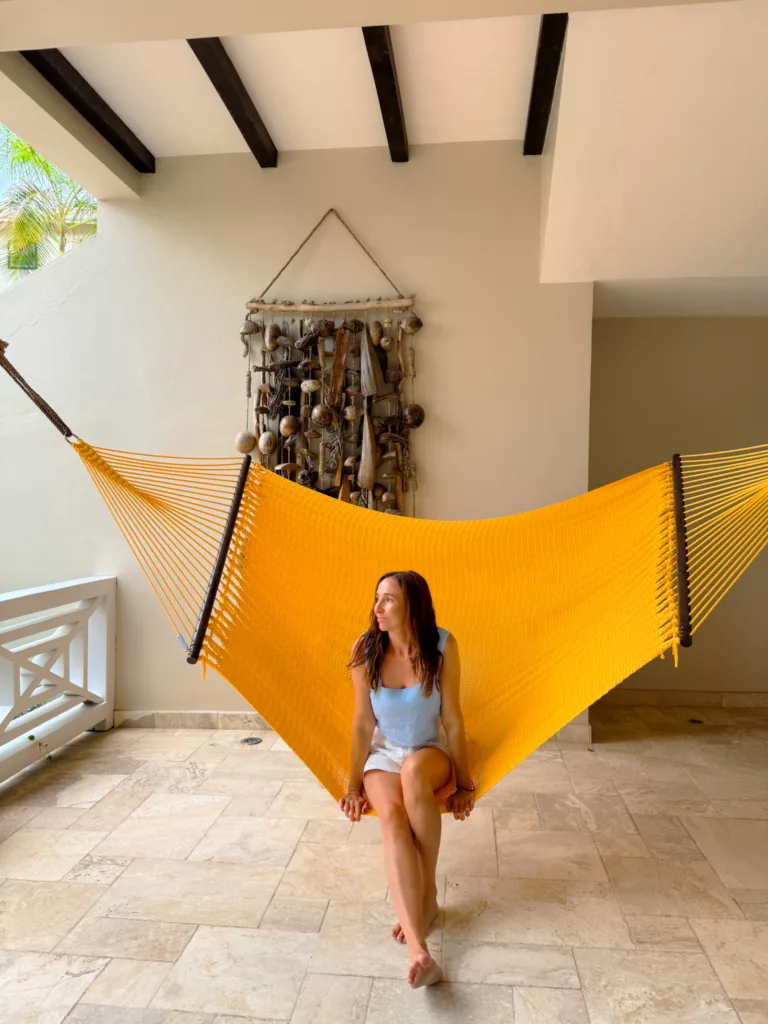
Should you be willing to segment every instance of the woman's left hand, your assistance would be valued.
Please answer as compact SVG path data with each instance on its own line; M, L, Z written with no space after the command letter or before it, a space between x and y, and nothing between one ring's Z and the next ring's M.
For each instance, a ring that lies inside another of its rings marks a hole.
M459 789L447 799L446 804L448 811L453 814L454 818L458 820L463 820L469 817L475 804L475 792Z

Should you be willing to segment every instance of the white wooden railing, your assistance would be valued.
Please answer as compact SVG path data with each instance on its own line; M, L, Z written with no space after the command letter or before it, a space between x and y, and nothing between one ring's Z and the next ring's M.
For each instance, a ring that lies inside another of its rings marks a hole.
M0 783L86 730L112 729L114 702L115 620L115 577L94 577L20 591L0 594Z

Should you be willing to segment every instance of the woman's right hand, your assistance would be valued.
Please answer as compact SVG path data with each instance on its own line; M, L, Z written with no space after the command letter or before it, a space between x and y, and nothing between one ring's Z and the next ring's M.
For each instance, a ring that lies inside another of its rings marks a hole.
M349 790L346 795L339 800L339 807L347 816L352 822L360 821L361 817L369 808L369 804L366 795L356 790Z

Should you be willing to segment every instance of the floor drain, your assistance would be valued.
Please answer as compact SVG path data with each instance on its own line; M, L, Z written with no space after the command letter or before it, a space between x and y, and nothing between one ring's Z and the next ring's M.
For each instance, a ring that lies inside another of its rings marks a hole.
M252 736L250 737L243 738L240 742L245 745L256 745L262 743L262 739L263 738L259 737Z

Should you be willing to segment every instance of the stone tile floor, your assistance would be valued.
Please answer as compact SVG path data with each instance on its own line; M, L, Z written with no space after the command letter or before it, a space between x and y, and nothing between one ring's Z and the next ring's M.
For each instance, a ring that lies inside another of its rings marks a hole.
M406 953L388 936L393 917L383 874L378 823L374 818L352 825L282 742L266 731L259 746L243 747L238 731L123 729L83 736L0 787L0 1017L7 1024L229 1024L256 1020L297 1024L454 1024L768 1024L768 709L622 707L593 708L593 750L549 741L493 789L464 824L446 817L439 870L443 915L432 943L447 980L433 989L412 992L405 983Z

